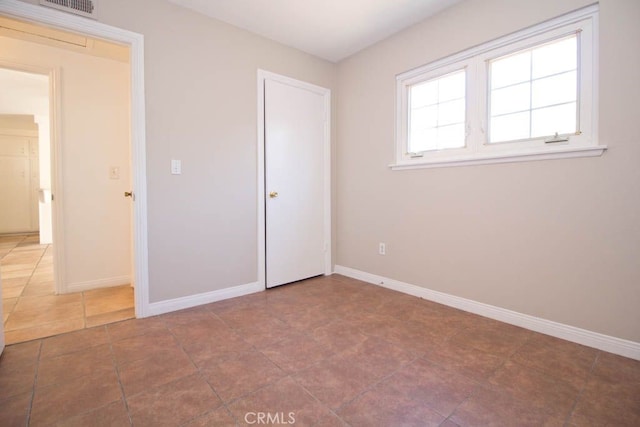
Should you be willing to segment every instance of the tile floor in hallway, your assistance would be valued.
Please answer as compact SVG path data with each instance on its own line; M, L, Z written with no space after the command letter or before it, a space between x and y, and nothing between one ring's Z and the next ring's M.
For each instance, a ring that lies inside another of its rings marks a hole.
M40 245L38 235L19 235L14 236L0 236L0 274L2 278L2 290L3 318L6 342L11 344L49 336L127 319L134 318L133 289L129 286L122 286L61 295L54 295L53 260L51 245Z
M251 295L145 319L134 319L9 346L0 360L0 426L47 425L82 426L106 425L119 426L216 426L257 425L257 421L281 421L281 425L312 426L562 426L640 426L640 362L564 341L336 275L310 280Z

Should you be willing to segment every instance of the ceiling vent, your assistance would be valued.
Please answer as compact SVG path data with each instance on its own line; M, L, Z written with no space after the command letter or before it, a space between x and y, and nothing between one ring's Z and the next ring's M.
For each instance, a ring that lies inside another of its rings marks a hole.
M97 19L97 0L40 0L40 4L46 6L67 12L86 17L94 19Z

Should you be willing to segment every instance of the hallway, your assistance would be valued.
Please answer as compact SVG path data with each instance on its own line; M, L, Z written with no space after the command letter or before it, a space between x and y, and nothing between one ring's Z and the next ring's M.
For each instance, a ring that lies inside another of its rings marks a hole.
M38 235L13 235L0 237L0 273L2 281L3 320L7 345L17 343L110 323L135 317L134 310L133 288L129 286L113 287L56 296L53 274L53 250L51 245L40 245Z

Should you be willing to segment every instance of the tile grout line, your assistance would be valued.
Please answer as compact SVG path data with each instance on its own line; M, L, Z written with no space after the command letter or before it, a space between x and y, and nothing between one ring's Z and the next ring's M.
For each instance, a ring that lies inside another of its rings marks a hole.
M291 379L299 386L310 396L324 408L328 410L332 414L334 415L342 422L347 426L351 425L341 417L338 413L339 409L346 405L346 403L335 409L335 410L326 404L322 402L309 390L301 384L292 376ZM357 395L352 401L358 398L362 394L363 394L370 389L368 387L367 390Z
M124 404L128 419L129 419L129 425L132 426L133 422L132 417L126 397L120 375L120 368L118 363L116 357L115 353L113 349L113 340L110 334L106 325L102 325L109 341L109 346L112 358L112 364L115 369L116 374L119 388L121 393L121 398Z
M322 402L314 395L307 388L300 384L291 376L291 379L299 386L313 399L320 405L324 408L326 409L345 425L345 426L350 427L351 425L340 416L337 412L337 410L335 410L326 404ZM318 423L315 423L314 426L318 426Z
M59 354L51 357L50 360L56 360L54 359L68 356L97 347L104 345L109 345L109 349L112 357L111 358L112 367L114 367L119 384L120 382L119 373L115 364L115 358L112 350L112 346L107 332L105 329L105 333L110 342L103 344L90 345L89 347L73 350L69 352ZM106 407L119 400L113 400L115 401L108 402L101 406L94 408L78 412L70 417L60 420L59 419L56 425L62 422L64 422L82 415L89 414L98 410ZM49 384L45 387L55 386L64 383L55 383ZM95 326L96 329L102 327L106 329L106 325ZM85 375L77 378L87 377L94 374L85 374ZM69 331L68 333L78 332L83 330ZM43 343L46 339L52 337L42 338ZM120 401L124 401L123 397ZM126 402L122 402L125 403L125 409L126 407Z
M252 349L247 351L247 353L253 351L259 353L277 367L282 370L285 375L246 394L231 399L227 402L222 398L208 380L203 378L208 385L220 400L227 411L238 425L239 421L231 411L228 405L236 402L249 396L254 395L262 390L280 382L288 378L298 384L293 377L293 374L289 373L266 355L257 347L251 343L245 340L239 333L238 336ZM206 311L220 321L233 332L237 334L238 329L233 327L226 321L214 312L207 308ZM200 368L192 359L189 353L185 350L180 341L173 333L170 328L167 328L179 344L181 348L195 366L202 377L202 372ZM327 409L348 426L332 409L321 402L304 387L300 386L311 397L323 407ZM220 408L218 407L187 421L189 422L202 417ZM269 345L271 345L282 342L285 338L283 338ZM295 331L306 335L305 331ZM279 319L283 324L287 323Z
M292 377L295 382L322 405L338 416L342 421L342 418L338 414L339 411L353 402L359 398L363 395L372 390L380 384L395 374L402 369L415 363L422 356L418 355L411 360L404 364L401 364L397 369L386 375L381 377L373 382L367 387L359 393L352 398L344 402L338 407L334 410L330 407L322 402L309 390L297 381ZM314 366L323 362L321 361L311 366Z
M285 376L252 392L246 394L237 398L232 399L227 402L223 400L213 386L209 381L205 379L205 381L223 403L223 405L228 413L230 414L231 418L235 421L236 425L240 425L240 421L238 420L230 409L229 404L233 403L240 400L240 399L257 392L273 384L282 380L282 378L286 378L286 374ZM220 321L250 347L252 351L262 353L257 347L244 339L241 335L237 333L235 328L230 325L222 318L217 314L211 310L207 309L208 312ZM201 372L200 368L198 366L198 371Z
M37 267L46 253L46 247L45 249L38 259L33 268L30 275L20 293L16 298L16 301L12 308L11 312L8 313L6 321L3 321L3 328L6 329L5 324L8 323L11 317L15 313L15 309L19 303L21 298L23 298L23 294L25 290L29 285ZM8 255L12 253L21 244L30 236L26 234L8 253L3 256L3 259ZM0 298L3 300L5 298Z
M44 340L40 339L37 358L36 359L36 365L31 396L31 399L28 410L27 415L26 425L29 426L31 422L31 418L32 414L33 406L35 400L36 388L38 376L39 369L41 360L43 341Z
M219 400L222 404L219 406L196 416L188 420L180 425L184 425L199 418L203 417L222 407L224 407L234 420L237 425L237 421L227 406L226 402L224 401L215 389L209 382L207 379L205 379L200 367L195 362L191 356L186 350L181 342L170 327L163 321L165 327L169 333L174 339L178 345L181 351L186 355L193 366L195 367L198 377L203 380ZM188 374L187 376L171 381L167 384L174 382L189 376ZM213 313L208 310L206 310L208 314L210 314L216 317L215 313Z
M43 246L46 246L43 251L42 255L39 258L34 268L34 272L37 269L49 248L50 248L51 244L46 244Z
M268 387L283 381L284 379L289 378L300 387L316 402L336 417L347 426L350 425L330 407L321 401L312 393L295 379L295 375L313 367L332 357L339 355L342 352L335 352L317 341L311 336L307 330L300 330L289 324L274 314L271 309L267 308L271 312L272 316L291 329L296 333L304 336L312 340L323 347L328 348L333 354L322 360L316 362L297 372L289 372L262 352L263 351L252 344L247 342L256 351L284 372L286 375L269 384L267 384L251 392L233 399L229 402L235 402L247 397L255 394ZM238 329L233 327L223 319L213 313L217 317L236 334ZM372 386L356 396L349 403L368 391L378 383L376 382ZM283 342L287 337L284 337L268 345L271 346ZM358 331L368 338L376 338L366 333L358 328ZM334 319L330 324L344 320L342 317ZM415 359L400 367L400 369L416 360L419 356Z
M598 351L587 375L584 383L581 389L574 400L573 404L568 414L564 424L565 427L569 426L570 421L573 416L573 414L577 405L585 391L588 384L592 376L596 366L603 351Z
M20 293L17 298L16 302L16 306L19 302L21 297L24 291L29 284L37 266L42 258L43 254L44 256L44 251L43 253L38 260L32 270L30 275ZM15 245L5 256L10 254L22 243L28 238L28 236L24 236L22 240ZM12 309L12 312L9 316L14 313ZM9 317L8 316L7 321L8 322L9 321Z
M387 379L395 374L400 370L414 363L425 356L426 352L423 353L417 352L418 354L410 361L400 366L394 371L376 381L364 390L351 399L345 402L336 409L339 410L356 400L361 396L365 394ZM289 373L285 370L287 374L284 378L279 379L276 383L281 381L285 378L289 377L317 402L340 420L347 425L350 425L330 407L317 399L306 387L298 383L294 377L297 373L302 372L324 362L321 360L296 373ZM379 339L393 346L397 347L397 345L382 337L370 334L357 327L356 328L361 333L368 338ZM317 342L309 333L307 330L299 330L283 321L288 326L295 330L295 332L305 336ZM271 385L271 383L243 396L233 400L235 401L252 394ZM344 316L341 316L330 323L330 324L341 321L345 321ZM256 349L273 363L280 367L276 362L271 361L261 350L256 348ZM431 408L428 409L444 417L444 422L448 418ZM340 354L342 352L335 352L333 355L324 359L325 360ZM222 320L225 324L235 331L235 329ZM457 332L461 332L468 328L463 328ZM279 340L278 343L283 340ZM319 343L317 344L325 346Z
M526 339L510 353L505 357L501 364L482 380L481 381L477 381L477 385L468 396L459 403L444 420L443 423L450 419L453 422L451 418L457 411L462 405L471 399L476 396L483 387L489 383L490 379L496 375L500 370L504 368L508 361L510 361L513 355L515 354L531 340L532 340L534 336L533 334L529 334L529 337ZM473 329L471 328L463 328L461 332L467 329Z
M413 359L406 363L399 366L397 369L376 381L364 390L359 393L351 399L342 403L335 411L331 408L321 402L320 403L327 408L341 420L346 424L349 425L343 418L336 413L379 385L386 380L394 375L402 369L415 363L419 360L425 358L427 352L418 353ZM401 348L398 345L382 337L368 333L356 325L356 329L368 339L379 339L395 347ZM444 417L444 423L448 418L431 407L427 407L432 411ZM309 390L302 385L298 384L308 393L317 400L318 400ZM335 321L346 321L343 315ZM466 327L462 327L455 335L467 329ZM401 321L404 321L393 315L388 315ZM321 361L311 366L317 365L323 361ZM338 352L333 355L338 355L342 352ZM446 341L452 338L452 336L446 339ZM385 303L381 303L382 307ZM412 351L406 351L412 353Z
M540 368L528 366L518 358L518 354L526 351L526 345L539 345L536 340L537 334L532 333L523 337L522 341L508 352L508 355L504 356L504 360L501 361L494 370L489 373L475 382L479 385L471 390L466 398L451 411L450 415L443 420L440 424L441 425L452 418L462 404L480 393L483 385L490 384L490 380L495 377L500 370L504 369L506 364L510 362L518 366L533 370L532 372L543 374L546 377L550 378L555 383L561 382L560 379L556 380ZM573 413L584 393L590 381L597 381L597 372L598 364L603 360L602 356L606 353L599 351L592 355L593 359L592 359L590 368L580 389L569 411L566 419L563 425L568 426L571 420ZM431 354L433 346L424 352L410 352L418 355L409 361L403 364L393 372L373 383L351 400L341 405L337 410L342 410L345 406L350 404L357 399L361 398L362 395L369 392L374 388L391 376L395 375L397 371L416 362L418 359L424 359L436 366L441 366L437 363L434 363L427 359L427 355ZM329 407L318 400L309 390L297 383L293 377L294 374L288 374L281 378L274 381L267 385L249 393L230 401L232 403L245 398L258 392L272 385L282 381L288 377L292 379L299 386L323 408L329 413L336 416L338 420L349 426L339 415ZM161 319L159 323L176 341L178 347L182 350L184 354L188 356L190 361L196 368L199 375L202 376L203 371L194 361L183 345L174 332L180 324L175 324L172 330L168 325L168 321L166 322ZM35 387L37 377L40 367L40 359L44 346L44 341L40 339L40 346L38 349L37 365L32 390L31 400L27 414L27 422L30 423L31 412L34 404L35 396ZM221 399L222 405L210 410L204 412L186 422L187 423L192 422L197 419L204 418L209 414L224 406L228 414L237 422L236 417L231 413L228 404ZM112 363L116 363L116 372L118 375L118 381L121 391L121 396L124 401L128 416L131 424L132 422L131 414L129 414L128 403L124 394L123 386L119 376L117 361L114 356L112 359ZM306 328L299 330L292 328L296 333L299 333L315 341L312 334L313 332L313 328ZM389 343L395 346L403 348L401 344L395 344L382 337L374 335L375 331L370 335L358 329L363 335L370 337L374 337ZM111 339L111 335L107 326L103 325L102 327L106 329L107 336L109 340L110 348L112 355L115 355L114 351L114 340ZM220 319L221 322L226 325L226 323L214 312L207 310L208 313L214 318ZM250 344L251 351L255 351L261 354L269 359L261 350ZM211 383L205 379L205 381L216 396L220 397ZM462 331L467 330L463 327L461 327L457 333L451 335L451 337L456 336ZM427 404L423 405L438 414L440 413ZM344 316L341 314L339 319L335 318L335 322L341 321ZM193 323L186 322L185 326L190 327ZM167 384L181 380L179 379L168 382ZM236 331L235 330L227 325L231 331ZM306 304L301 304L302 308L306 306ZM334 356L329 356L324 359L325 360ZM309 368L306 368L297 372L301 372ZM180 378L185 378L190 375L187 375ZM502 388L498 392L503 393ZM207 318L204 322L207 322L209 318ZM329 324L334 324L332 320ZM151 333L150 329L147 333ZM434 345L442 345L440 343ZM321 361L317 363L323 363ZM564 405L567 407L570 405ZM586 368L584 371L587 372Z
M27 339L23 337L19 341L11 342L11 345L59 335L71 332L87 329L94 327L104 326L106 323L103 324L89 325L87 315L87 309L86 305L87 301L85 297L85 290L67 295L73 295L80 294L80 303L82 307L82 315L77 317L65 318L65 320L78 320L82 319L82 327L64 331L49 333L43 336L41 334ZM26 331L35 329L38 330L47 326L58 324L61 320L57 319L52 321L40 322L30 326L14 329L9 332L15 332ZM39 298L52 297L56 298L64 296L53 294L28 296L22 295L16 298L16 303L10 314L7 317L7 323L10 319L10 315L15 314L15 307L17 307L19 301L25 298ZM46 255L46 251L52 246L49 244L40 257L33 270L31 276L33 276L43 259ZM128 308L102 313L106 315L129 309ZM60 305L56 302L51 307L47 307L46 310ZM119 319L108 323L114 323L129 319ZM22 292L29 286L30 278Z

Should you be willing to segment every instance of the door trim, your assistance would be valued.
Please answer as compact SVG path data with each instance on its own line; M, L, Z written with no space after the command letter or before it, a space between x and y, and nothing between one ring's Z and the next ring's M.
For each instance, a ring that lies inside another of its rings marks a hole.
M313 92L322 96L324 101L324 135L323 139L324 209L324 238L325 244L324 275L332 275L332 253L331 194L331 93L330 89L325 88L260 69L257 70L257 92L258 96L257 115L257 206L257 234L258 284L262 289L266 289L266 238L265 179L265 122L264 118L265 108L265 81L270 80Z
M148 242L147 219L146 153L145 103L144 92L144 39L143 35L70 14L16 0L3 0L0 4L0 14L15 18L108 40L130 46L131 93L130 91L131 111L130 115L132 182L136 197L133 207L133 265L135 285L135 313L137 318L149 316ZM53 209L54 219L54 243L60 241L57 231L62 222L61 214L58 210L59 203L54 203ZM59 169L52 178L52 181L59 185ZM52 122L51 126L59 130L59 126ZM55 195L58 201L60 195Z

